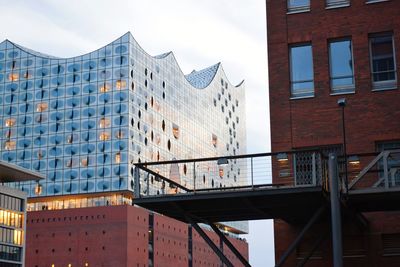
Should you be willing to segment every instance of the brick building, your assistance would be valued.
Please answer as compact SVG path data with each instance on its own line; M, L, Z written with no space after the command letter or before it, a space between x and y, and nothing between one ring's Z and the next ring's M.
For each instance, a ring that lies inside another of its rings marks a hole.
M161 215L149 213L147 210L127 205L114 206L92 207L76 209L33 211L28 213L27 224L29 230L26 237L27 246L26 257L26 266L36 267L47 266L94 266L98 267L105 266L149 266L151 261L156 266L221 266L221 261L199 235L186 224ZM234 238L228 238L244 256L248 258L248 250L247 243L240 239ZM238 260L227 247L225 251L227 257L236 265L240 265ZM206 231L219 247L220 241L216 234Z
M322 147L328 151L343 153L342 108L338 106L338 99L345 98L347 102L344 112L345 135L348 155L357 155L400 147L400 95L398 88L400 53L400 2L395 0L267 0L267 9L271 138L273 152ZM368 230L359 230L351 220L343 220L344 248L344 265L349 266L399 266L400 258L400 232L399 215L396 211L389 213L363 213L369 224ZM277 261L297 235L301 226L288 224L279 220L275 220L275 254ZM307 266L330 266L331 262L330 242L325 242L314 254ZM286 266L293 266L311 246L316 236L307 236L290 258ZM288 166L292 166L294 176L283 178L275 165L273 181L278 183L290 181L300 183L296 174L297 165L294 158L289 157ZM361 157L356 170L361 170L371 159Z

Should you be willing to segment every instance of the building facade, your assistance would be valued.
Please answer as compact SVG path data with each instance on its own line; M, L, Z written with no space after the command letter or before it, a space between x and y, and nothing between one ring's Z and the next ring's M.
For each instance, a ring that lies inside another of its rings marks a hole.
M26 215L26 200L27 198L25 193L15 189L3 186L0 186L0 266L9 267L17 267L24 266L25 246Z
M0 161L0 266L5 267L25 267L26 241L26 210L27 196L25 192L9 187L7 183L14 182L20 182L32 180L36 180L37 181L44 178L41 174L27 170L11 164Z
M153 57L147 54L134 39L131 34L127 33L104 47L84 55L71 58L57 58L33 51L6 40L0 43L0 101L1 147L0 156L3 160L43 174L48 178L38 182L27 182L13 184L28 194L28 211L38 211L28 216L49 216L43 211L73 209L77 214L82 212L78 208L131 204L134 190L134 163L243 154L246 148L244 83L234 86L230 84L220 63L184 76L172 52ZM243 171L232 163L222 177L214 177L208 172L201 173L196 169L197 183L209 184L214 187L231 186L237 184L236 177ZM174 180L188 187L193 181L190 177L194 171L191 166L182 165L177 171ZM141 186L147 190L146 194L162 194L167 190L165 183L148 176L150 186ZM248 231L247 223L228 223L237 232L244 233ZM42 233L31 231L28 240Z
M56 266L130 266L154 266L221 266L221 261L195 230L183 223L161 215L149 213L147 210L129 205L94 207L75 209L36 211L29 212L27 222L28 227L26 265L34 267ZM248 259L248 245L244 240L236 238L228 238L242 254ZM223 249L225 254L235 266L240 266L240 262L225 245ZM220 247L219 237L214 233L206 231L215 244Z
M400 110L398 106L400 95L398 88L400 53L400 22L398 18L400 2L391 0L267 0L267 10L271 131L272 152L318 148L343 154L344 137L346 139L346 155L359 155L389 149L400 148ZM362 232L349 221L344 222L344 262L346 266L397 266L400 261L400 236L398 220L399 213L384 213L364 214L370 224L367 232ZM274 166L273 179L274 183L280 183L284 180L296 184L307 183L301 175L307 167L304 162L310 161L311 155L304 153L296 158L289 157L288 165L292 169L290 177L282 177L278 165ZM277 261L294 239L301 228L275 219L275 254ZM330 266L332 261L328 241L314 255L307 265L312 266ZM307 242L302 243L288 261L287 266L294 266L311 248L316 237L309 236ZM368 164L370 159L361 158L353 171L359 171ZM338 106L338 99L346 98L343 117L342 107ZM343 136L343 124L345 129L345 136ZM355 167L349 164L349 169Z

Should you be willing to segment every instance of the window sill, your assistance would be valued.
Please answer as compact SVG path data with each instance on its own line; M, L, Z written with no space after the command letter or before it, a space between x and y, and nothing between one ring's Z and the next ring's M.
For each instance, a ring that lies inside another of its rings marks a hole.
M337 5L327 6L325 9L327 10L339 8L349 7L350 5L350 3L345 3L347 4L341 4Z
M368 1L364 4L372 4L384 2L391 1L389 0L375 0L373 1Z
M288 15L301 13L305 13L310 12L310 8L306 8L308 9L295 10L289 11L286 13Z
M336 92L331 92L330 94L331 96L342 95L351 94L355 94L355 90L353 90L351 91Z
M308 96L299 96L291 97L290 100L293 100L306 99L314 98L316 96L314 95L310 95Z
M389 91L398 89L396 84L395 86L386 88L374 88L373 87L372 92Z

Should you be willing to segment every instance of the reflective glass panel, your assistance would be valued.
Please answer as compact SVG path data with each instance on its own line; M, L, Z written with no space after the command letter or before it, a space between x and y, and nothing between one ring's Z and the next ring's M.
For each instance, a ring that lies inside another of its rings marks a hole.
M314 95L313 67L312 48L310 44L299 46L294 46L290 48L290 57L291 79L291 89L293 97L312 96Z

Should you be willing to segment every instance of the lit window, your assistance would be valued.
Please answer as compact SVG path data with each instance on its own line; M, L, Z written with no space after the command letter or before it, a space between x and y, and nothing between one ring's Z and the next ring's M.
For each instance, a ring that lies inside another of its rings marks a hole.
M155 142L158 146L161 142L161 138L159 134L156 134L155 137Z
M32 73L31 72L27 70L28 71L24 72L23 76L25 79L29 79L32 78Z
M174 124L172 126L173 137L174 135L175 139L178 139L180 134L179 127L178 125Z
M101 118L99 122L99 127L102 128L110 127L110 123L111 124L109 119L105 118Z
M84 157L86 158L82 158L81 161L81 166L83 167L87 167L89 162L88 157Z
M5 122L5 126L7 127L11 127L15 125L16 120L13 118L9 118L11 119L6 119Z
M47 110L48 108L48 104L46 103L38 103L36 107L36 111L38 112L42 112Z
M19 79L19 74L17 73L10 73L8 77L9 81L18 81Z
M373 86L374 89L391 89L396 87L396 66L395 62L394 49L393 34L389 33L390 34L385 34L375 35L370 37L370 46L372 78Z
M348 6L350 4L350 0L326 0L326 6L329 7L339 7Z
M22 234L23 232L19 230L14 229L14 238L13 243L17 245L22 245Z
M333 92L353 92L355 87L354 80L353 60L352 55L352 45L351 40L340 40L336 41L329 42L330 64L330 76L331 88Z
M126 81L124 80L117 80L116 83L116 87L118 90L125 89L126 87Z
M120 162L121 164L121 153L119 152L115 154L115 163L119 164Z
M288 0L288 11L291 12L300 12L309 11L310 9L310 0Z
M14 150L16 147L16 142L14 141L6 141L4 145L5 150Z
M298 45L290 47L290 67L291 89L291 93L293 97L305 97L314 95L314 83L313 64L312 49L311 44L306 44L304 45Z
M102 132L101 134L100 132L99 138L101 141L105 141L110 139L110 134L106 132Z
M218 142L218 138L217 137L215 134L212 134L212 143L214 147L217 147Z
M35 194L37 195L41 195L42 193L43 188L42 187L40 184L37 184L35 187Z
M124 132L121 130L117 130L115 134L115 137L118 139L120 139L124 137Z
M99 87L100 92L105 93L103 92L108 92L111 88L110 84L108 83L103 83L100 87L100 89Z

